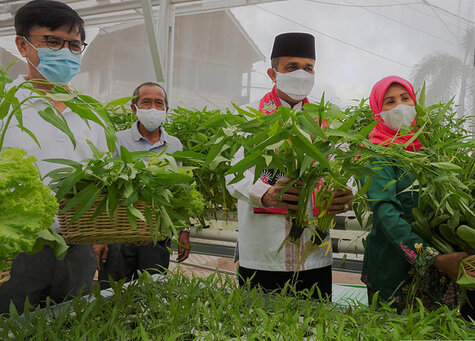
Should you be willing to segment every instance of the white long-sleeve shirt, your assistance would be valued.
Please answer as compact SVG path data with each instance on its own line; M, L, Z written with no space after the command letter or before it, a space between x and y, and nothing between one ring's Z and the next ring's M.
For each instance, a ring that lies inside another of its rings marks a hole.
M239 262L240 266L252 269L271 271L283 271L292 272L297 270L298 258L302 251L305 243L311 238L311 232L305 229L299 247L287 242L278 254L277 251L290 231L290 225L284 214L258 214L254 213L253 207L263 207L261 200L263 196L271 186L259 179L254 184L254 169L250 169L245 172L245 178L237 183L229 185L229 182L233 179L233 175L226 176L227 188L231 195L238 199L238 242ZM300 267L300 271L308 270L325 267L332 264L331 238L327 237L323 242L323 247L308 256L305 262ZM245 156L242 147L233 159L232 164L236 163ZM307 211L308 217L314 217L310 199ZM242 107L248 107L259 109L259 101ZM298 104L294 109L300 109L302 104ZM284 106L291 106L281 100Z

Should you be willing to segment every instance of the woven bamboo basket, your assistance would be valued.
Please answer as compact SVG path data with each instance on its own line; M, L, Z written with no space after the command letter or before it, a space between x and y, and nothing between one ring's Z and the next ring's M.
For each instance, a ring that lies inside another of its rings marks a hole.
M130 224L127 213L127 207L118 205L114 213L112 222L106 212L101 213L98 217L91 219L94 212L105 196L101 195L93 206L75 222L71 224L69 223L76 211L70 210L64 213L59 213L58 218L62 235L67 244L103 244L126 243L138 243L151 242L153 239L149 227L147 223L137 219L137 228L133 229ZM143 202L138 202L133 206L143 213L147 204ZM60 205L60 210L67 204L68 200L61 200ZM160 233L157 240L165 239L166 235Z
M0 285L4 284L6 282L10 279L10 271L11 267L9 267L0 271ZM7 261L7 263L12 263L11 259L10 261Z
M474 272L473 268L470 266L469 265L475 266L475 255L471 255L464 258L462 259L466 262L470 264L464 264L464 267L466 271L469 271Z

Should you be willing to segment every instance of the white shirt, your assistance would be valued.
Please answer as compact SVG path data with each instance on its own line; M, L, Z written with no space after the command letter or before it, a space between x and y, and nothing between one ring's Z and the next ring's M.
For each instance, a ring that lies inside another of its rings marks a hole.
M233 175L226 175L227 188L231 195L238 199L238 241L239 265L251 269L270 271L283 271L292 272L297 270L298 258L304 245L311 237L311 232L305 229L299 248L287 242L278 254L277 251L290 231L290 225L287 221L286 216L282 214L258 214L254 213L253 207L263 207L261 201L262 197L271 186L258 179L254 184L254 169L250 169L245 172L245 178L237 183L229 185L228 183L233 179ZM325 267L332 264L331 240L328 236L323 242L324 246L308 256L307 260L300 267L300 271ZM236 163L245 156L242 147L233 159L232 164ZM259 101L243 106L243 110L249 107L259 109ZM307 210L308 217L313 217L313 212L310 201ZM281 100L282 106L291 107L288 103ZM302 106L301 102L293 108L299 110Z
M47 162L42 160L53 158L62 158L77 161L93 157L93 154L86 140L90 141L101 151L107 151L107 146L104 131L102 127L95 123L89 122L89 128L81 117L67 108L62 113L62 114L74 136L76 140L76 149L67 135L39 116L38 112L48 107L43 99L33 98L35 99L28 99L22 106L23 125L35 135L41 147L40 148L31 137L17 126L18 122L13 116L6 133L3 147L18 147L24 149L28 154L33 156L37 159L36 163L42 177L51 171L64 166L59 164ZM28 89L19 89L15 95L21 102L33 94ZM12 83L7 85L8 89L25 81L25 76L21 75ZM45 186L49 184L50 179L48 178L43 180ZM56 221L53 226L56 230L60 230ZM6 116L3 121L6 122Z

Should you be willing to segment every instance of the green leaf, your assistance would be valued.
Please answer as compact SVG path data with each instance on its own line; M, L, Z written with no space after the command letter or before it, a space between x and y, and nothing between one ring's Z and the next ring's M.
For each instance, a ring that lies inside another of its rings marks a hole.
M133 99L137 97L138 96L132 96L130 97L125 97L114 100L110 102L105 105L105 108L115 107L118 106L122 106L128 103Z
M322 139L326 139L326 137L321 127L316 121L308 112L304 111L300 113L299 114L299 119L303 129L312 136L314 137L318 137Z
M146 222L146 220L143 214L136 208L132 205L128 205L127 208L128 212L129 212L134 216L139 219L145 222Z
M74 147L75 149L76 147L76 141L74 135L68 126L66 121L62 115L57 115L51 107L48 107L43 110L39 110L38 113L44 120L51 124L55 127L60 130L68 136L70 140Z
M127 163L131 163L133 162L133 158L131 152L128 151L124 146L120 146L120 156L123 162Z
M464 169L455 164L448 162L433 162L430 164L438 168L446 170L458 172L462 172L463 170Z
M17 90L17 86L13 86L7 93L3 99L0 104L0 119L3 119L10 111L10 107L13 103L13 99L15 95Z
M56 259L63 260L67 254L68 246L62 237L55 231L51 228L49 228L39 232L38 237L36 240L31 253L36 253L42 250L46 245L52 248L55 254Z
M100 215L106 210L107 204L107 196L105 196L102 200L101 202L96 209L91 218L92 220L94 219Z
M66 212L74 207L79 206L78 207L70 223L73 223L93 205L100 193L100 190L95 184L91 183L87 186L74 197L70 200L68 202L60 212Z
M396 184L397 180L398 179L394 179L390 181L383 187L382 191L384 192L394 185Z
M370 133L379 122L382 119L378 119L380 120L375 121L372 123L368 125L359 131L359 134L363 136L368 136Z
M231 174L242 173L248 169L253 167L254 166L255 166L257 160L261 157L261 151L257 151L247 156L243 159L238 162L229 169L226 173L227 174Z
M303 151L309 156L314 158L319 164L322 168L330 168L330 166L325 156L305 137L302 134L298 133L299 134L295 134L295 138L292 139L292 144L299 148Z
M136 218L128 208L127 210L127 214L129 221L130 224L132 229L137 229L138 226Z
M39 148L41 148L41 146L38 140L34 134L27 128L21 125L17 125L18 127L19 128L26 133L32 138Z
M76 221L93 206L96 201L101 193L101 190L94 185L92 187L91 185L91 190L88 190L84 195L85 190L79 192L78 196L81 200L80 199L79 204L72 218L70 223L74 223Z
M111 186L108 188L107 199L106 210L109 216L110 220L113 220L113 215L117 207L119 200L117 187L115 186Z
M338 130L345 132L348 132L352 127L356 121L359 117L358 115L354 115L347 119L339 128L338 126Z
M104 155L104 152L99 151L95 145L89 140L87 140L87 142L89 146L93 153L93 157L99 159Z
M64 93L54 93L48 92L50 93L46 93L46 96L54 100L55 101L60 102L71 101L75 96L74 94Z
M43 161L49 162L52 163L62 164L70 166L76 169L80 169L82 168L82 164L79 162L72 160L68 159L56 158L51 158L49 159L44 159ZM47 174L46 176L48 176Z
M73 189L73 188L77 183L79 181L83 178L84 174L83 170L82 169L78 169L62 181L60 186L56 194L56 199L57 197L58 201L62 200L66 195L72 193Z

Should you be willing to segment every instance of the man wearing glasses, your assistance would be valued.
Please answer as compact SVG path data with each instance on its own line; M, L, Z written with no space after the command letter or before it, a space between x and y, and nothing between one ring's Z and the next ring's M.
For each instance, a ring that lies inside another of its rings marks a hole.
M45 0L36 0L28 3L18 10L15 16L15 27L17 35L15 41L19 52L27 60L28 74L19 76L9 87L17 86L26 81L31 81L32 86L47 93L54 87L50 82L59 83L66 86L80 70L81 54L86 46L84 23L77 13L67 5L57 1ZM47 296L57 303L63 301L70 296L88 292L93 282L94 273L97 267L97 260L91 245L72 245L68 250L66 257L61 261L56 260L53 250L48 246L38 253L32 254L20 254L13 262L9 281L0 286L0 313L8 312L10 301L14 303L18 311L22 311L27 297L32 305L43 303ZM75 149L68 137L61 131L41 118L38 112L48 107L45 99L32 97L33 93L24 88L20 88L15 95L22 104L23 125L35 135L40 146L24 131L17 127L18 123L13 119L5 136L4 147L20 147L38 160L37 165L42 176L59 167L59 165L42 161L51 158L63 158L79 161L93 156L87 141L91 141L99 150L107 150L104 131L96 124L89 122L89 126L63 103L51 99L51 103L66 121L74 136L77 144ZM59 226L52 227L59 231ZM43 181L48 184L49 178Z

